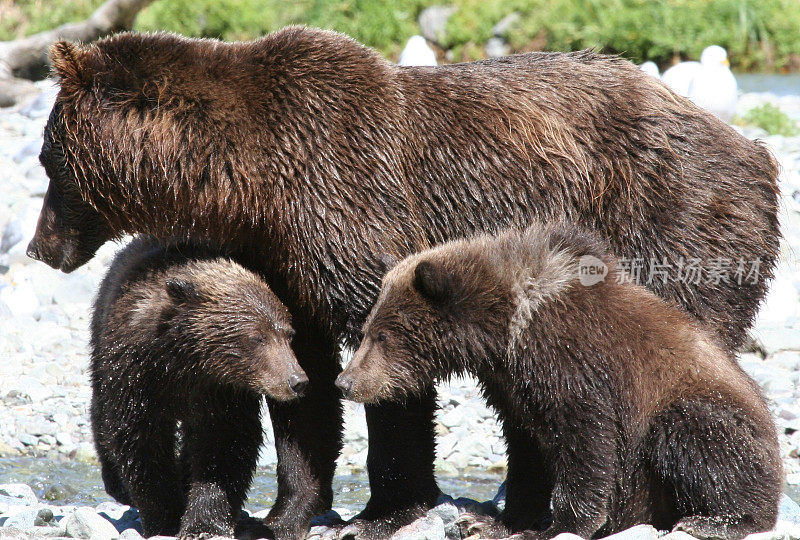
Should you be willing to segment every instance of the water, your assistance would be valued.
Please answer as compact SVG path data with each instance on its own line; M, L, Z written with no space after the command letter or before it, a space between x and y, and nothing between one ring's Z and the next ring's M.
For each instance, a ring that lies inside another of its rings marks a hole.
M800 74L779 74L757 73L737 73L735 75L740 92L769 92L779 96L800 95Z
M82 505L93 506L111 499L103 490L99 466L65 459L57 460L28 457L0 458L0 483L23 483L31 486L38 498L59 505ZM455 497L464 496L480 501L490 500L494 495L503 477L476 471L458 477L444 476L438 479L441 490ZM335 477L333 489L335 496L334 507L343 510L343 517L349 517L362 509L369 497L368 479L365 472L357 475L339 474ZM277 493L277 485L274 470L259 469L252 485L246 506L249 510L256 511L271 507Z

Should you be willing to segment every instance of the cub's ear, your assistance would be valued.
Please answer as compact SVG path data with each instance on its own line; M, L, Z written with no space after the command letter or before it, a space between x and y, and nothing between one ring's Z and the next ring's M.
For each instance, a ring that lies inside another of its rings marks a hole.
M89 79L87 67L88 52L80 46L67 41L58 41L51 46L50 51L50 57L54 71L58 75L62 88L70 89L85 85Z
M385 253L378 256L377 263L379 271L383 274L388 273L391 269L395 267L399 261L397 257L391 254Z
M170 278L166 280L166 290L171 299L179 303L195 302L200 300L201 296L194 283L180 278Z
M455 297L457 285L457 281L454 275L440 265L430 261L422 261L415 267L413 285L421 295L437 303L444 303L450 301Z

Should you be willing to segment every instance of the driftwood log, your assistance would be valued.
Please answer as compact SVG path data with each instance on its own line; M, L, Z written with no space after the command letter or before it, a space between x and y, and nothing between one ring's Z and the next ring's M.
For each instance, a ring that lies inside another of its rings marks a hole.
M47 76L49 69L48 51L51 44L58 40L64 40L88 42L118 31L130 29L138 13L154 0L107 0L93 12L89 18L83 21L65 24L53 29L12 41L0 42L0 106L10 106L25 96L38 90L31 81L42 79Z

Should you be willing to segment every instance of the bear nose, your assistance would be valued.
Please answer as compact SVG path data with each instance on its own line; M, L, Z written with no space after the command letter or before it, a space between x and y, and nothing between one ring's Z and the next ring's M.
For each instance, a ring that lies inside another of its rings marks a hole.
M343 394L345 397L349 396L353 386L353 380L351 376L342 373L336 378L335 385L342 390Z
M289 387L295 394L299 395L303 394L308 384L308 377L304 374L294 374L289 377L288 382Z
M28 245L26 251L27 256L35 260L41 261L41 255L39 249L38 243L36 239L32 239Z

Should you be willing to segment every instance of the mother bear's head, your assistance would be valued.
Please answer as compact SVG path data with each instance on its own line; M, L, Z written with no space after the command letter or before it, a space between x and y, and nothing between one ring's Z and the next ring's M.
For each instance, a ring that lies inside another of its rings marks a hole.
M61 88L47 124L40 159L50 180L36 232L28 247L28 255L68 273L90 260L104 242L126 234L147 233L161 238L233 236L230 228L255 225L262 213L252 208L258 178L265 178L263 160L257 159L272 142L262 122L258 101L270 93L257 81L248 80L245 62L252 62L258 53L269 54L255 47L257 42L229 44L208 40L191 40L174 35L122 33L87 46L58 42L51 49L51 60ZM264 76L281 76L264 63ZM251 133L262 133L254 143Z

